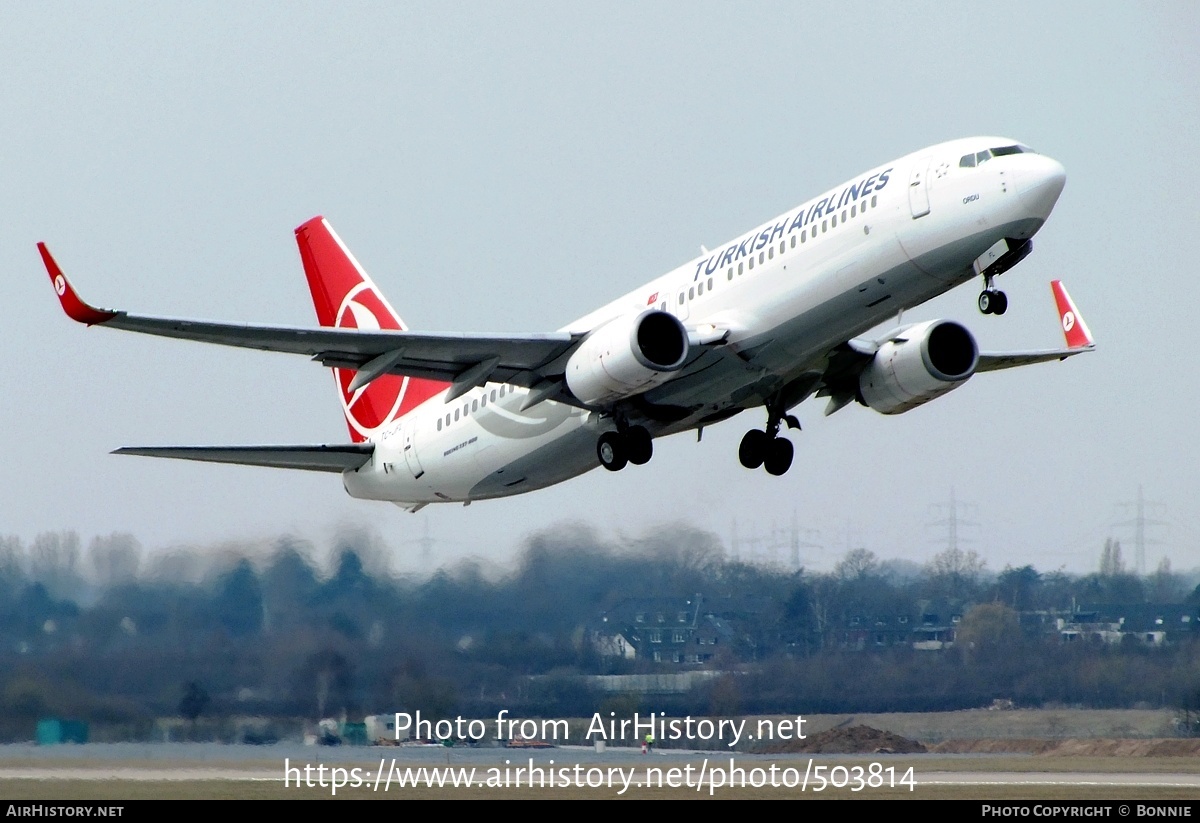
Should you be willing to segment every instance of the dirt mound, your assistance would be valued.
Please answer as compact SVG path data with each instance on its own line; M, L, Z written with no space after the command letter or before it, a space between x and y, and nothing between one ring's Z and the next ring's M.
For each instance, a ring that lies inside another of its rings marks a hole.
M1070 739L1056 740L1034 739L963 739L949 740L930 746L929 751L935 753L1001 754L1005 753L1056 756L1127 757L1167 757L1200 755L1200 738L1116 739Z
M951 739L928 746L928 752L944 754L1043 754L1059 745L1061 741L1029 738L995 738L991 739Z
M1163 738L1158 739L1114 739L1084 740L1074 739L1060 741L1059 745L1045 753L1055 756L1076 756L1081 755L1123 757L1155 757L1194 756L1200 753L1200 739L1192 738Z
M858 725L831 729L799 740L781 741L766 744L755 750L765 753L814 753L837 754L866 753L923 753L927 748L920 742L867 726Z

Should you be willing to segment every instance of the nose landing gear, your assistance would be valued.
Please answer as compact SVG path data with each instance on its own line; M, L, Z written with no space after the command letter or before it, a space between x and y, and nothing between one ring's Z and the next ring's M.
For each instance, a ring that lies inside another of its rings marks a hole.
M978 307L982 314L1002 315L1007 311L1008 303L1006 295L994 287L993 282L995 277L1010 269L1027 256L1032 251L1032 243L1030 239L1021 240L1004 238L998 241L973 263L974 271L984 278L984 290L979 294Z
M985 280L985 288L978 297L978 307L982 314L989 314L1002 315L1007 311L1008 301L1004 292L995 289L992 285L992 278L988 276Z

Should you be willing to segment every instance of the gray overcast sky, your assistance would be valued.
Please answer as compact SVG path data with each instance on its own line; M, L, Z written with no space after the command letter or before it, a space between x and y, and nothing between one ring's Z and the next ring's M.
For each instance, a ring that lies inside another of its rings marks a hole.
M1177 570L1200 566L1197 442L1191 418L1200 401L1192 356L1200 211L1196 185L1200 9L1195 3L1034 3L174 4L1 2L0 7L0 303L3 307L0 531L31 539L38 531L74 528L84 537L130 530L149 548L296 533L322 544L345 523L371 527L406 567L427 524L440 556L510 557L527 533L571 520L617 537L683 520L728 538L735 517L742 540L801 520L806 566L826 569L851 545L923 563L939 549L935 505L955 490L975 525L962 531L994 570L1008 564L1090 571L1108 534L1120 537L1139 483L1169 526L1151 529L1150 568L1166 552ZM335 476L108 456L118 445L341 442L347 437L329 374L303 359L78 327L62 316L34 247L45 239L87 300L140 313L294 325L316 324L291 229L314 214L325 214L412 327L440 331L548 331L873 165L942 140L976 134L1009 135L1063 162L1068 186L1029 258L1001 280L1012 306L1004 318L979 316L972 283L905 316L962 319L987 349L1060 345L1048 280L1064 278L1100 344L1095 355L978 378L952 394L895 419L857 406L823 419L819 400L800 406L795 466L782 480L737 465L737 440L763 416L751 411L704 433L660 440L653 463L615 475L601 470L533 495L406 514L389 505L350 500Z

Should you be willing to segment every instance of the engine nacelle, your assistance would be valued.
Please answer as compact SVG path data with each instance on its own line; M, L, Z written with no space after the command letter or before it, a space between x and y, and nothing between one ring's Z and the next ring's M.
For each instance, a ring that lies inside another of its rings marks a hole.
M638 394L664 382L685 363L689 352L688 334L680 321L672 314L652 308L637 315L628 315L614 319L591 333L568 360L565 377L569 390L583 403L593 405Z
M883 414L898 414L919 406L960 386L974 374L978 361L978 348L972 335L966 328L952 321L936 320L908 327L881 346L859 379L860 402Z

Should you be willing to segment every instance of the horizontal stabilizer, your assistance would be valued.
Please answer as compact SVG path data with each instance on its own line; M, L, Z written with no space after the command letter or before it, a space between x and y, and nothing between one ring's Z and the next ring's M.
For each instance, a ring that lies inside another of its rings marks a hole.
M199 461L315 471L340 472L359 468L369 460L374 450L372 443L337 445L259 446L180 446L158 447L128 447L117 449L112 453L119 454L194 460Z

